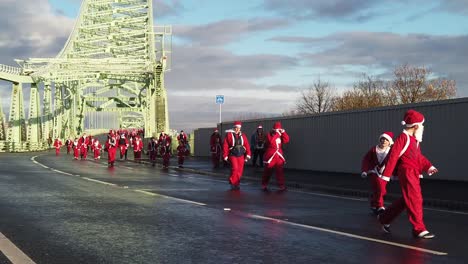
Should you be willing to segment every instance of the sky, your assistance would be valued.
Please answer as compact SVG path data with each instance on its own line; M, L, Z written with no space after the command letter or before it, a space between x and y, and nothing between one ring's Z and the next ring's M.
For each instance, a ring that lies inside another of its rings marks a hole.
M301 92L318 79L329 82L338 93L351 89L354 82L359 81L363 73L388 79L396 66L404 64L429 67L435 76L456 80L458 97L468 97L468 0L271 0L242 0L230 1L208 0L153 0L155 25L172 25L172 67L165 77L171 128L189 130L202 127L214 127L219 120L219 106L215 104L215 95L225 95L225 102L222 106L222 121L271 116L278 116L294 108ZM15 65L14 58L53 57L61 50L71 31L80 6L81 0L0 0L0 64ZM2 105L8 104L11 84L0 82Z

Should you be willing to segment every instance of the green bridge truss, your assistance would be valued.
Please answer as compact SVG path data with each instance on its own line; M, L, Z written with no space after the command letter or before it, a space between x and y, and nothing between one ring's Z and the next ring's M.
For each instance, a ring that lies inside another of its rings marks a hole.
M0 79L8 81L12 83L9 119L7 123L0 105L0 151L22 151L37 150L47 148L47 138L65 138L77 136L84 132L86 117L93 113L113 112L118 126L108 128L145 128L145 137L149 137L160 131L169 131L166 91L164 85L164 73L170 69L172 27L168 26L154 27L153 22L153 7L152 0L83 0L75 25L64 47L55 58L31 58L24 60L16 60L21 67L0 65ZM30 84L29 115L25 117L23 101L23 84ZM39 89L43 89L43 99L40 99Z

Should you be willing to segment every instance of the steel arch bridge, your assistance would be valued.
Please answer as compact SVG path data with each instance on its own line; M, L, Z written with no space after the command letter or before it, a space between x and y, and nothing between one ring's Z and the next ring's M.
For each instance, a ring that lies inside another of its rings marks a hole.
M144 128L146 138L160 131L169 129L166 92L164 84L164 73L170 69L172 27L168 26L155 27L153 23L153 0L83 0L73 29L64 47L55 58L31 58L24 60L16 60L21 67L0 65L0 80L4 80L12 83L9 120L5 120L3 111L0 105L0 151L24 151L39 150L48 147L47 138L65 138L77 136L84 132L86 119L98 114L109 113L104 118L114 117L118 126L109 128ZM22 88L24 84L30 84L29 115L25 118ZM41 101L39 89L43 89L43 97Z

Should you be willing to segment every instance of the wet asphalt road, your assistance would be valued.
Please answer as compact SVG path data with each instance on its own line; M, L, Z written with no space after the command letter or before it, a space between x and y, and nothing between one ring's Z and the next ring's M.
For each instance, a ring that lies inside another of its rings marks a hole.
M368 213L366 200L290 190L284 193L260 191L259 185L253 182L245 182L239 191L229 191L227 180L186 172L167 170L131 162L118 162L115 168L107 168L106 161L76 161L64 154L58 157L51 152L17 154L0 154L0 231L36 263L382 263L468 263L468 248L463 240L468 234L468 213L425 209L425 222L437 238L423 241L411 237L409 224L405 213L392 226L392 235L383 234L375 218ZM0 263L9 263L1 253ZM429 249L436 252L421 252Z

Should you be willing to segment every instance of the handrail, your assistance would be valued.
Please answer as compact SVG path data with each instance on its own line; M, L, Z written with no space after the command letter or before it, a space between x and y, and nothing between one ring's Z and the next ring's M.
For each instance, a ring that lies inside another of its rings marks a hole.
M22 69L18 67L9 66L9 65L0 64L0 72L8 73L18 75L20 75L22 71Z

